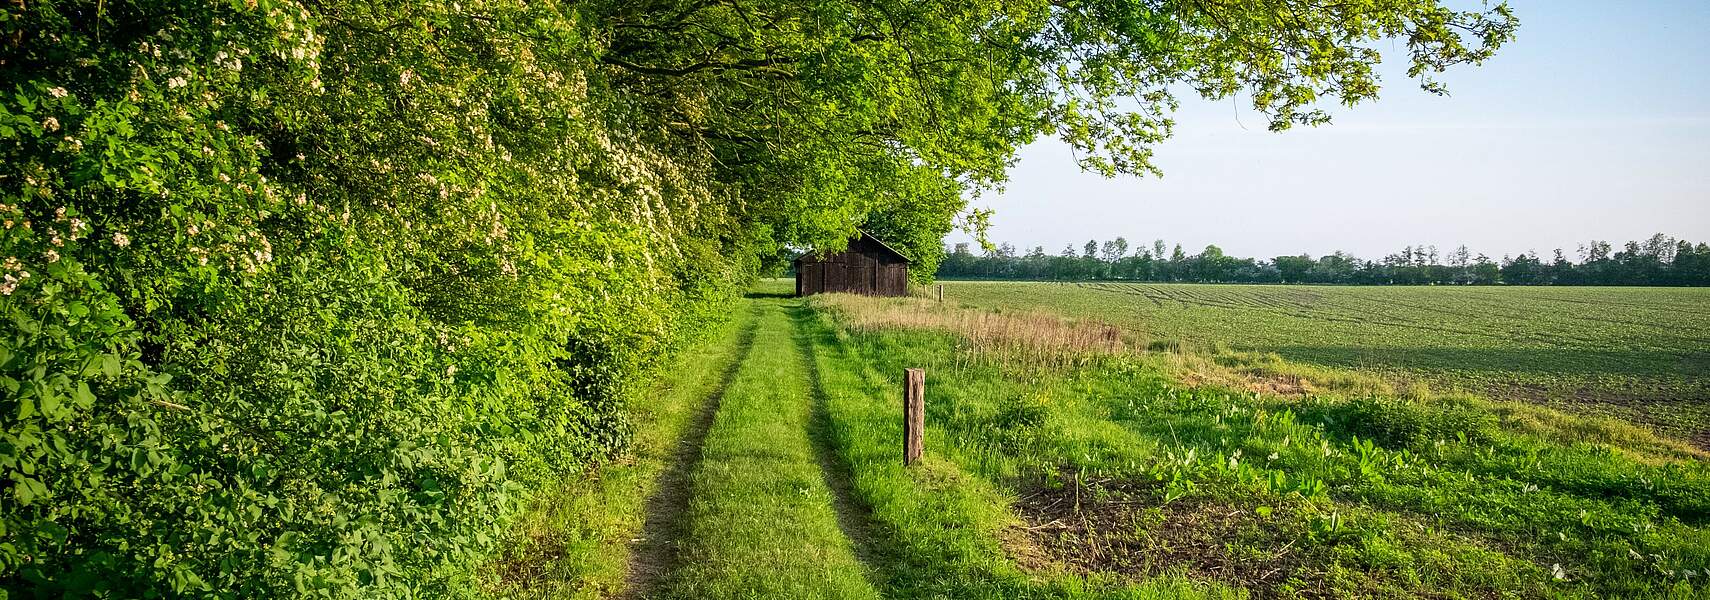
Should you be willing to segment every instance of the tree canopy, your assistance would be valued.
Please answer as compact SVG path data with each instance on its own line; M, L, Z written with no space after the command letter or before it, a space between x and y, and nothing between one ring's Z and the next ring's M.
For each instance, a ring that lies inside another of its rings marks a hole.
M732 0L593 3L577 12L606 35L592 47L615 87L650 102L645 111L661 129L707 151L718 180L733 182L772 222L783 241L824 244L847 232L848 224L901 201L914 222L942 228L962 206L960 192L1000 183L1018 148L1042 135L1053 135L1075 148L1083 166L1105 174L1156 174L1152 149L1171 133L1178 94L1187 92L1218 101L1245 93L1273 130L1328 122L1324 103L1355 105L1378 96L1378 41L1398 40L1410 73L1429 91L1444 91L1435 75L1456 64L1483 62L1513 36L1518 22L1504 3L1479 11L1454 11L1433 0L1350 3L1289 0L1248 1L1032 0L1016 2L921 2L896 0L798 3ZM889 237L912 238L903 231L881 231Z

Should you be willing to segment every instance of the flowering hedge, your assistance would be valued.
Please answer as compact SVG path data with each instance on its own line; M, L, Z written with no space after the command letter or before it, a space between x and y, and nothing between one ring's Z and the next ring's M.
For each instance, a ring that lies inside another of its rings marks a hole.
M542 68L510 21L448 20L436 2L384 9L353 5L319 17L297 3L253 1L212 4L174 2L45 3L7 14L0 107L0 255L5 257L0 313L8 324L0 338L0 588L43 595L356 596L440 595L467 588L468 567L488 554L527 488L622 448L630 382L753 268L740 230L699 179L705 167L662 153L642 138L607 127L581 71ZM494 20L526 17L512 6L487 12Z

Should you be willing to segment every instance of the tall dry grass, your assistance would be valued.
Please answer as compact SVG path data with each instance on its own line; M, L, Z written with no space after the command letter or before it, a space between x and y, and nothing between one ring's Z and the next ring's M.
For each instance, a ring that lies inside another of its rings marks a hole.
M1296 396L1328 392L1349 395L1396 395L1397 390L1378 376L1290 363L1271 353L1244 352L1171 340L1146 340L1137 332L1095 320L1071 319L1047 313L985 310L936 302L929 297L879 297L843 294L823 294L809 298L814 309L830 313L851 332L870 332L886 329L908 329L938 331L959 336L962 359L1005 368L1057 370L1088 365L1093 361L1118 355L1137 358L1190 386L1212 385L1280 396Z
M843 326L854 332L869 332L887 329L909 329L947 332L960 337L963 354L972 359L1008 367L1055 369L1082 366L1100 358L1127 352L1133 345L1120 328L1104 323L1067 319L1046 314L974 310L949 306L928 299L913 297L877 297L842 294L814 295L809 301L815 309L832 314Z

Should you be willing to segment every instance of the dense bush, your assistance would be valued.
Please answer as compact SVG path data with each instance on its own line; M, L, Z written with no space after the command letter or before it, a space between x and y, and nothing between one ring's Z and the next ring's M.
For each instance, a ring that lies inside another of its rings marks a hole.
M1051 4L598 1L581 3L90 0L30 0L0 6L0 386L0 590L30 596L445 597L478 589L469 579L529 490L622 449L634 381L763 264L805 245L836 245L861 224L912 251L926 278L967 191L999 182L1017 147L1048 131L1087 151L1088 165L1107 171L1150 172L1150 146L1167 135L1175 82L1219 98L1249 88L1276 128L1325 120L1311 105L1321 96L1351 103L1375 97L1368 40L1402 35L1421 75L1485 57L1514 31L1505 7L1459 14L1426 0L1311 12L1284 22L1268 9L1167 7L1156 13ZM1290 62L1245 51L1277 40Z
M629 382L748 271L741 231L700 180L704 167L664 153L640 136L611 130L577 71L537 69L512 22L442 26L432 4L397 7L398 14L369 14L354 6L318 18L291 4L161 2L40 5L9 25L0 130L3 152L5 291L0 306L9 325L0 341L1 424L0 584L39 595L179 593L248 597L283 594L391 596L464 586L455 580L492 547L526 487L623 447ZM495 9L495 19L527 17Z

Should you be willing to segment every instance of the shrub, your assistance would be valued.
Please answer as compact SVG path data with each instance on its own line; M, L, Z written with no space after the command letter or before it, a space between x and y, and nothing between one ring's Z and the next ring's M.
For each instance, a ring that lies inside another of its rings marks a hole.
M1419 448L1440 440L1455 440L1462 436L1469 440L1482 441L1490 439L1498 425L1493 414L1475 407L1450 403L1438 403L1383 397L1354 399L1347 404L1340 426L1344 431L1392 448Z
M451 19L440 4L341 6L313 16L293 3L49 2L8 14L0 40L0 256L3 260L0 349L0 588L48 596L357 597L449 596L471 592L471 571L495 546L528 490L624 448L633 382L746 276L749 239L733 219L698 181L704 164L659 152L659 143L611 127L577 68L542 69L529 56L545 43L509 23L562 17L501 3L486 14L497 23Z

